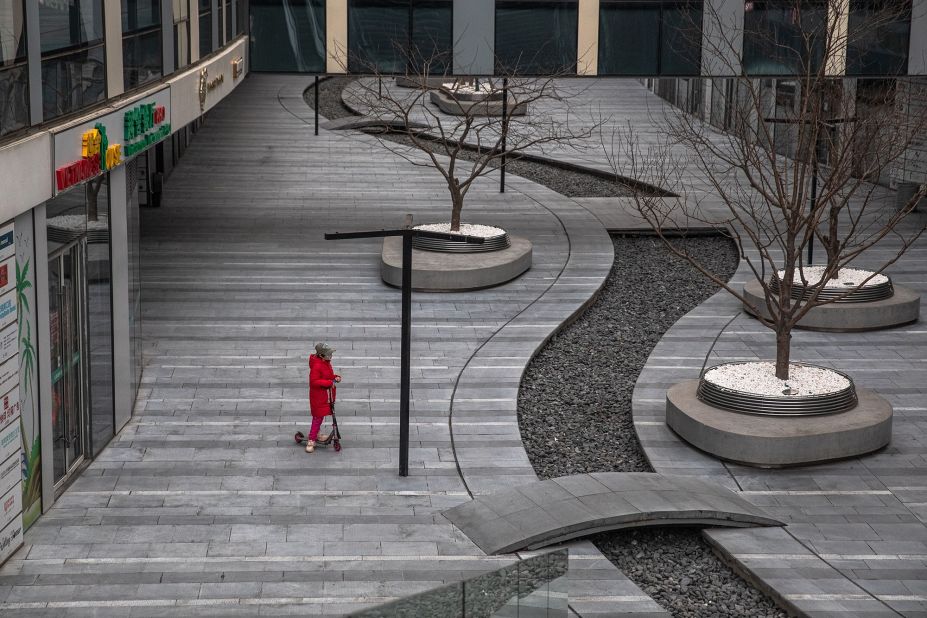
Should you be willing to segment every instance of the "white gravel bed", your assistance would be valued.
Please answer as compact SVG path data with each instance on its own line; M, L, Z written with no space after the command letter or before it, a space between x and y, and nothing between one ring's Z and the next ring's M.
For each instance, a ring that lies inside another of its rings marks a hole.
M461 223L459 231L451 231L451 224L448 222L443 223L416 225L413 229L428 231L457 234L473 236L485 238L492 238L506 234L505 230L497 227L484 225Z
M827 282L824 287L840 289L860 286L866 280L864 287L874 286L888 282L888 277L880 274L873 276L873 272L861 269L849 268L843 268L838 271L838 277ZM808 285L813 286L819 283L824 273L825 266L806 266L802 270ZM784 276L785 270L780 270L776 273L781 280ZM801 283L800 273L796 272L795 277L796 283ZM866 281L871 276L872 278Z
M835 371L825 368L794 364L790 364L788 380L781 380L775 376L775 364L771 362L748 362L720 365L712 368L705 372L704 379L713 384L726 389L764 396L798 396L823 395L838 392L850 386L849 380Z
M501 91L499 88L493 88L491 84L484 81L479 84L479 91L472 84L459 84L451 82L442 83L442 86L448 90L466 94L474 94L478 92L485 94Z
M86 215L82 213L78 215L61 215L53 217L47 220L47 225L61 229L76 231L91 230L104 230L108 229L108 216L101 214L96 221L88 221Z

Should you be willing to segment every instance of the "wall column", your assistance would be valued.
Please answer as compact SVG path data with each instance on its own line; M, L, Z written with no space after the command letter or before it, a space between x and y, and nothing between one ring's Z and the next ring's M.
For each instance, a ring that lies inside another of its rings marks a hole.
M326 7L326 73L347 73L348 35L348 0L327 0Z
M455 75L492 75L494 71L495 49L495 0L453 0L453 35L454 39L453 59Z
M127 210L128 191L135 191L135 187L126 187L128 177L126 165L121 165L110 171L110 210L112 310L114 390L115 430L117 432L130 420L134 406L134 395L131 391L131 349L129 319L129 286Z
M190 32L190 53L191 65L200 59L199 29L199 13L198 2L191 3L191 8L189 24Z
M41 60L39 13L37 2L26 2L25 7L27 47L29 98L30 124L35 125L43 123L43 114Z
M38 391L39 409L42 477L42 510L46 513L54 504L54 466L53 453L54 437L52 423L52 403L50 334L49 329L50 320L49 309L47 225L46 218L46 203L34 207L33 211L35 258L35 266L34 270L36 303L35 309L36 317L35 325L37 344L36 372Z
M104 33L107 88L107 98L117 97L124 92L123 57L121 10L121 2L117 0L106 0L104 8Z
M705 0L703 14L702 49L701 72L702 76L727 77L740 75L742 55L744 19L744 0Z
M577 65L577 75L597 76L599 23L600 4L599 0L579 0L578 9Z

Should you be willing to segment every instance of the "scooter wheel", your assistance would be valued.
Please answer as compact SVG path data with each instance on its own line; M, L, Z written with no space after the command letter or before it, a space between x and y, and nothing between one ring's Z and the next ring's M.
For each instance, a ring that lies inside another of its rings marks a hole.
M295 436L294 437L296 443L300 443L304 440L304 435L300 432L296 432Z
M334 449L336 452L340 452L341 450L341 448L340 441L335 441L334 444Z

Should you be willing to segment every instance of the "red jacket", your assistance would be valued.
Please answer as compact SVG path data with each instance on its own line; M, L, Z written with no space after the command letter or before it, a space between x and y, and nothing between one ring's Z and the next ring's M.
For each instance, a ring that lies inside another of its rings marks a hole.
M309 396L311 413L313 417L323 417L331 414L331 406L329 400L329 392L333 403L336 396L336 388L334 379L338 377L334 372L330 362L313 354L309 356Z

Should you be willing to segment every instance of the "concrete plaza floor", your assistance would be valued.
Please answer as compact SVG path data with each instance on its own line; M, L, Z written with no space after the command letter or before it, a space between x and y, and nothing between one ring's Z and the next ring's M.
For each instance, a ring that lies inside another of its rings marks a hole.
M314 138L302 94L306 78L254 75L214 111L168 182L165 205L143 213L143 305L147 363L135 418L26 536L26 545L0 572L0 611L24 615L170 615L339 614L511 563L516 556L487 557L439 514L479 493L535 479L520 439L515 410L519 380L534 350L597 291L612 263L612 245L597 214L621 200L573 200L511 175L501 196L490 178L476 187L466 210L478 221L498 224L535 242L534 267L520 279L490 291L413 297L412 476L398 478L399 293L380 282L378 241L325 242L323 232L396 226L408 211L420 221L446 217L446 191L435 173L424 173L359 134L325 132ZM784 529L706 532L719 549L794 608L814 616L927 615L927 470L923 442L927 395L927 332L922 325L859 335L796 333L794 357L842 368L896 405L894 442L880 454L845 462L783 471L765 471L722 464L682 443L663 423L662 401L668 384L696 375L707 354L712 361L770 356L772 336L750 318L736 316L738 306L720 294L680 320L657 346L636 385L633 413L642 445L657 471L698 475L721 482L790 525ZM665 615L661 609L587 543L571 545L570 605L577 614ZM290 438L306 424L306 357L320 339L336 346L335 365L345 379L338 409L346 447L339 455L325 449L308 456ZM587 93L605 101L616 122L644 126L661 101L638 85L600 80ZM898 282L927 293L927 250L923 242L889 271ZM604 169L591 149L583 153L554 152L550 155ZM696 194L708 191L694 170L684 170Z
M504 196L490 180L474 188L468 209L470 219L495 223L534 241L534 265L527 275L496 289L460 294L416 294L413 298L413 378L410 477L398 478L399 293L379 280L379 241L325 242L324 231L394 227L410 211L421 221L447 217L448 199L439 179L386 152L365 135L324 132L313 137L302 95L307 79L255 75L213 111L168 182L163 207L143 212L142 280L146 366L134 418L26 536L26 545L0 572L0 611L23 615L168 615L341 614L512 563L517 556L487 557L439 513L470 498L470 493L536 479L520 441L515 410L520 375L536 348L598 289L612 265L612 243L599 223L575 203L532 183L513 177ZM571 545L570 603L579 614L666 615L587 542ZM307 431L307 356L322 339L337 348L334 365L344 378L338 408L345 449L307 454L291 439L296 429Z

